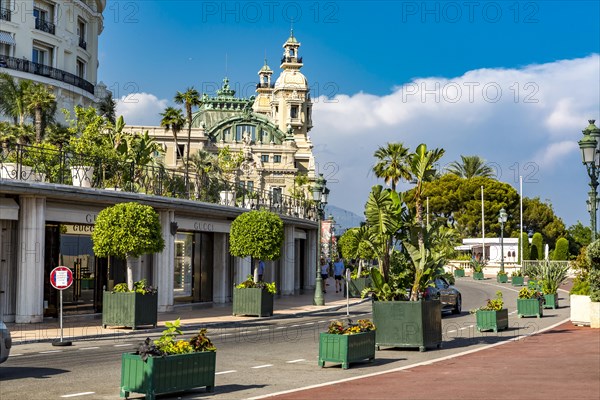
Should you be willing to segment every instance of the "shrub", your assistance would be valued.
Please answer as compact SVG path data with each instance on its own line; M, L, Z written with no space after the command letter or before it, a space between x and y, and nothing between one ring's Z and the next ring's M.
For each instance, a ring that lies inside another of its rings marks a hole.
M555 249L553 253L553 260L561 261L565 261L569 259L569 241L565 238L559 238L556 243Z
M485 262L481 262L474 259L471 259L470 264L470 266L475 273L482 273L485 266Z
M533 260L541 260L544 258L543 241L543 237L540 232L536 232L533 236L530 251L530 259Z
M580 280L579 278L575 278L573 286L570 291L570 294L577 295L590 295L590 282L587 280Z
M554 262L545 262L540 265L539 270L539 276L542 280L542 289L544 294L556 294L559 286L566 280L569 268L567 264L560 263Z
M327 333L332 334L348 335L361 333L375 330L376 329L374 325L371 320L365 319L359 320L354 324L350 318L347 323L340 321L332 321L329 326Z
M157 289L155 287L148 285L146 279L142 279L141 281L134 282L132 290L129 290L127 283L121 283L117 284L113 287L112 292L134 292L145 295L146 294L153 294L157 293Z
M590 297L591 301L596 302L600 302L600 239L591 243L587 248L587 256L590 266L590 270L588 278L589 285Z
M530 258L530 246L528 234L524 231L523 233L519 239L519 262L522 262L522 260L529 260ZM521 250L521 242L522 244L522 250L523 254L522 255L520 254Z
M518 294L518 298L521 299L543 299L543 298L542 294L538 291L532 288L527 287L523 287L519 292Z
M240 289L247 288L259 288L267 291L272 294L276 294L276 287L275 282L269 283L261 281L255 282L252 275L248 275L247 279L236 286L236 288Z
M485 306L481 306L478 310L489 311L497 311L502 310L504 304L503 303L503 296L501 291L497 291L496 293L496 297L493 299L488 299L487 302ZM476 313L477 309L472 311L472 313Z

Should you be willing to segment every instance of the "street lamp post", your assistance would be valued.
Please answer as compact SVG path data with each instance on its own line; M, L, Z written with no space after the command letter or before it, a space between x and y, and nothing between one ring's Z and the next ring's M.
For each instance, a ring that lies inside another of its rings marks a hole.
M588 211L590 212L591 226L592 241L596 240L597 235L596 218L598 206L598 197L597 193L598 181L600 170L600 152L599 148L600 142L600 129L594 125L595 120L588 120L589 124L587 128L582 131L584 137L578 142L580 148L582 153L582 161L586 168L590 181L589 185L591 189L589 193L588 206Z
M318 229L317 230L317 240L316 263L316 271L315 292L313 301L314 305L321 306L325 304L323 294L323 282L320 269L321 249L321 222L324 218L324 211L328 198L329 190L326 186L326 181L323 177L323 174L319 174L312 189L313 199L316 205Z
M501 266L500 271L503 275L504 273L504 258L503 241L504 229L504 225L507 221L508 216L504 208L501 208L500 212L499 213L498 222L500 223L501 227Z

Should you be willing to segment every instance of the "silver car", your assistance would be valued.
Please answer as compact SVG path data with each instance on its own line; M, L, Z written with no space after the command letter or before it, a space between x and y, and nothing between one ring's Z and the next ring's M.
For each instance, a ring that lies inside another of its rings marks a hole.
M0 363L2 363L8 359L10 351L12 345L12 341L10 333L4 322L0 321Z

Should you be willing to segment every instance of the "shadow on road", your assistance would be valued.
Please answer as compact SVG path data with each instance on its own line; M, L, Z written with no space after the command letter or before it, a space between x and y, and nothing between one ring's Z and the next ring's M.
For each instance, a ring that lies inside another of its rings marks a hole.
M70 372L72 372L68 370L51 368L41 367L38 368L34 367L17 367L3 366L0 370L0 380L4 381L9 380L15 379L30 378L43 379L50 378L51 376Z

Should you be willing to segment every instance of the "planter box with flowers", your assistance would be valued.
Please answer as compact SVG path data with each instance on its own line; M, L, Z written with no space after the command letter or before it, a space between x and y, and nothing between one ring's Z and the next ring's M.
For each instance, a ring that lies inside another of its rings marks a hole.
M134 283L134 289L129 291L126 283L116 284L112 291L104 291L103 296L102 325L105 329L108 326L117 326L130 327L135 330L138 326L151 325L156 328L157 322L157 302L158 298L156 289L146 284L145 279Z
M524 279L522 275L521 271L514 271L511 276L511 282L512 286L523 286L524 284Z
M476 260L471 260L470 265L472 269L473 273L472 275L473 279L478 280L482 280L484 279L484 275L483 270L485 266L485 262L480 262Z
M233 315L265 316L273 316L274 295L276 291L275 283L259 282L255 283L251 275L248 279L235 287L233 293Z
M477 328L480 332L486 330L492 330L497 333L500 330L508 328L508 311L503 305L502 292L497 290L495 299L488 299L486 306L481 307L475 311L477 324Z
M166 322L166 328L160 339L153 342L148 338L140 346L136 353L123 353L122 358L120 396L127 398L131 392L138 393L145 393L146 399L153 400L158 394L173 393L205 386L208 392L212 392L215 382L216 356L216 349L206 335L206 329L202 329L189 340L175 340L176 336L181 334L179 319L173 323Z
M507 283L508 281L508 276L506 273L502 273L500 271L497 275L497 282L500 283Z
M370 361L375 358L375 327L371 321L367 320L360 320L354 325L350 319L348 325L338 321L333 321L329 326L328 332L324 333L320 333L318 366L323 367L326 362L330 362L341 363L343 369L347 369L352 362L362 361L366 359Z
M517 302L517 312L519 318L529 316L537 316L537 318L543 317L544 299L541 293L533 289L525 287L520 290L518 295Z
M465 272L464 268L456 268L454 271L454 277L463 277L465 276Z

